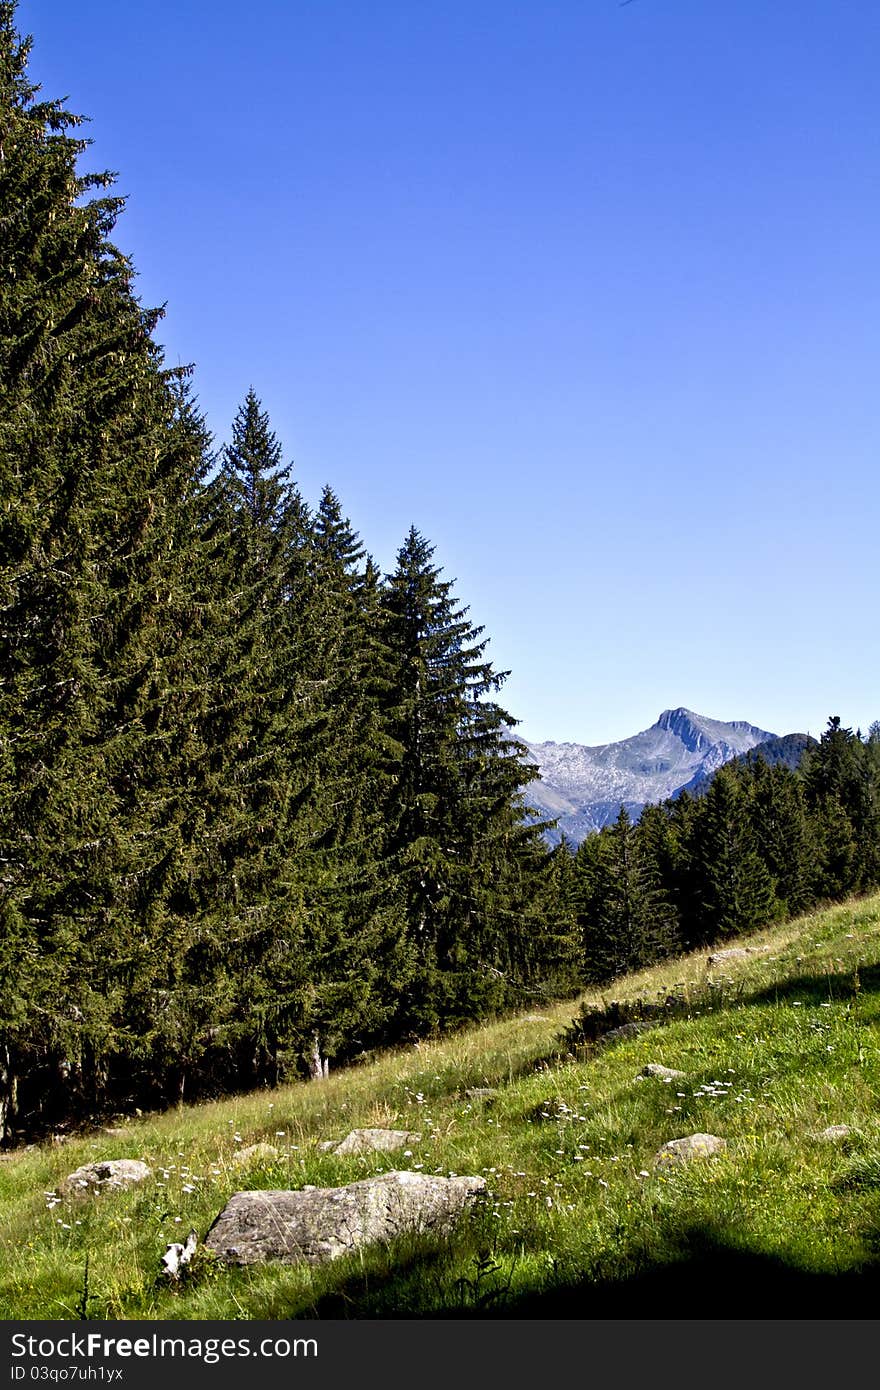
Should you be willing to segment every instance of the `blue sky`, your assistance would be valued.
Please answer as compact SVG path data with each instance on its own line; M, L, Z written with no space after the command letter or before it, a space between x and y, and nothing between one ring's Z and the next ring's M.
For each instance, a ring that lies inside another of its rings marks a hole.
M32 74L92 119L89 167L113 167L129 200L115 237L137 266L142 300L169 303L159 334L171 362L195 362L199 399L220 442L249 384L260 394L308 500L329 480L377 561L387 570L411 522L436 544L436 559L490 637L495 666L512 670L503 697L526 737L597 743L629 735L679 703L718 719L744 718L774 731L821 730L831 712L864 729L880 715L877 642L880 403L880 12L873 0L632 0L252 0L247 7L222 0L22 0L17 22L35 38Z

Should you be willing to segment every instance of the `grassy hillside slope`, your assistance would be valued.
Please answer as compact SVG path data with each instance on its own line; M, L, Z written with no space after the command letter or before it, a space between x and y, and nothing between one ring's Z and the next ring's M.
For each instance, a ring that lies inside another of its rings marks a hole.
M559 1038L577 1010L571 1001L394 1054L321 1081L120 1123L119 1130L3 1156L0 1166L0 1307L5 1317L162 1319L408 1316L853 1317L873 1315L880 1281L880 897L871 897L769 929L747 943L765 950L709 968L704 952L617 982L593 1001L673 998L669 1021L611 1047L570 1050ZM484 1174L489 1197L445 1247L414 1239L319 1269L285 1266L225 1270L203 1253L177 1289L159 1275L161 1251L193 1227L202 1236L231 1193L240 1189L338 1185L372 1173L421 1165L426 1172ZM144 1158L155 1169L152 1180L125 1193L75 1201L51 1195L67 1172L98 1157ZM318 1151L319 1140L344 1136L352 1127L382 1125L422 1132L411 1153L335 1158ZM726 1153L670 1170L652 1160L664 1141L700 1130L726 1138ZM235 1152L260 1140L277 1146L278 1158L238 1167ZM638 1076L648 1061L680 1069L685 1079L671 1082ZM466 1087L499 1087L495 1102L468 1101ZM841 1142L820 1140L819 1131L842 1123L852 1130Z

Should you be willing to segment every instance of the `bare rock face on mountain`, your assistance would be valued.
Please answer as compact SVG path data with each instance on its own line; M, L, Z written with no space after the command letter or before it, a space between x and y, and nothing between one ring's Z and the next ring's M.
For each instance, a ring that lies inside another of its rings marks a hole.
M485 1179L477 1176L443 1177L397 1170L337 1188L242 1192L234 1194L207 1234L205 1245L225 1263L246 1265L267 1262L322 1264L376 1243L385 1243L400 1235L410 1233L447 1234L485 1188Z
M528 786L527 799L542 815L559 819L557 838L562 833L575 842L614 820L623 805L635 820L646 804L663 801L691 784L704 782L722 765L777 736L743 721L726 722L710 719L681 707L663 712L657 722L647 730L619 742L596 746L548 742L526 744L531 759L540 768L540 778Z

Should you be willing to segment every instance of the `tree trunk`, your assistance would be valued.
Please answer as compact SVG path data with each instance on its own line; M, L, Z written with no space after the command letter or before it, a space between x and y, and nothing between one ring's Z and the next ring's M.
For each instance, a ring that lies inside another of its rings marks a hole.
M321 1055L319 1034L314 1032L312 1042L312 1051L310 1057L310 1076L312 1080L321 1080L328 1074L329 1066L327 1061Z
M13 1064L8 1047L0 1045L0 1144L5 1140L10 1131L12 1118L15 1114L17 1106L17 1099L18 1079L13 1069Z

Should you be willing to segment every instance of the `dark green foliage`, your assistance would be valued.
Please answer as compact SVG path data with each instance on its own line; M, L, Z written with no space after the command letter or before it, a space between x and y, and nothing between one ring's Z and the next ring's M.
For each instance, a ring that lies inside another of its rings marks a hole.
M658 842L656 819L649 817L643 832L633 825L623 806L615 823L602 834L590 837L583 843L577 857L577 901L583 953L588 978L602 981L653 962L672 951L676 938L675 910L664 884L663 860L664 846Z
M752 763L752 776L744 779L744 789L749 800L749 818L754 828L756 848L773 881L775 895L783 912L791 916L801 912L811 903L815 881L815 852L814 833L807 812L802 780L782 762L770 766L760 758Z
M832 716L817 747L810 749L804 759L803 770L807 802L815 817L818 854L818 890L822 895L832 897L870 886L877 881L880 864L880 761L876 731L864 742L860 735L842 726L839 716Z
M770 920L779 911L770 874L759 853L749 817L749 809L736 769L724 769L717 774L701 806L698 819L699 839L692 851L696 865L698 901L694 941L709 942L749 931Z
M491 698L505 680L485 658L486 641L453 598L451 584L431 562L433 549L414 527L407 537L383 596L386 638L395 667L386 705L387 728L397 752L394 782L387 803L387 847L417 964L415 976L404 996L404 1023L416 1032L478 1016L515 999L517 982L530 975L542 923L534 917L540 874L547 855L521 803L520 790L535 773L522 759L523 748L509 734L511 717Z

